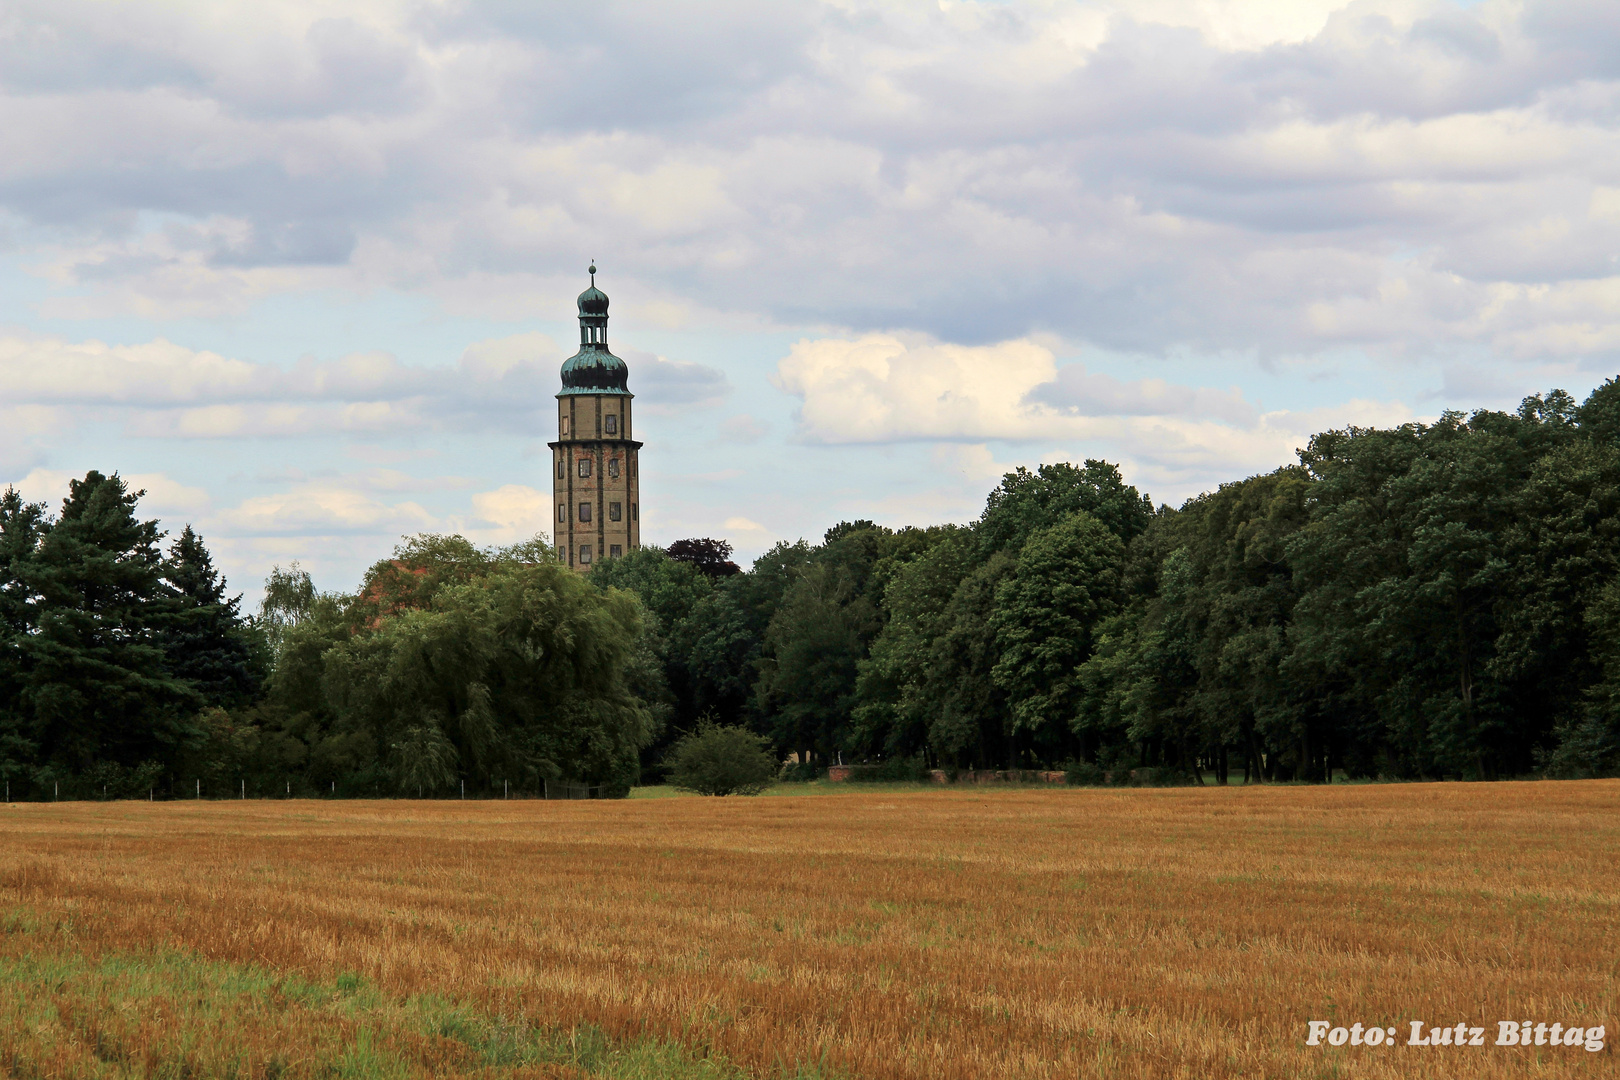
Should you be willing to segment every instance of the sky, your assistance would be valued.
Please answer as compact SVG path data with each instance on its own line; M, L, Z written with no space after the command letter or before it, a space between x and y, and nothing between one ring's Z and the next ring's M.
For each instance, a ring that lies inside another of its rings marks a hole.
M1620 19L1600 0L1046 0L1039 2L637 3L9 0L0 7L0 481L54 507L88 469L122 473L172 535L192 523L251 607L270 568L298 561L324 590L348 590L406 534L458 532L483 545L550 535L548 456L559 367L578 341L574 302L593 258L612 304L609 343L628 362L642 450L643 541L724 537L743 559L857 517L893 526L972 520L1004 471L1102 457L1160 503L1287 464L1316 430L1431 420L1447 409L1503 408L1557 386L1581 397L1616 372L1620 333Z

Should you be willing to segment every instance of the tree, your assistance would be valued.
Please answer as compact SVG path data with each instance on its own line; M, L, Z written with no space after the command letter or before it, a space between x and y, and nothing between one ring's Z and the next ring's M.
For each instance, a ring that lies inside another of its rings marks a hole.
M1030 536L1019 556L1016 569L997 589L993 624L1000 656L992 677L1009 694L1014 730L1030 732L1043 746L1055 750L1065 743L1081 707L1080 667L1090 658L1097 624L1118 612L1123 598L1121 576L1126 548L1118 536L1097 518L1081 510Z
M1107 462L1088 459L1081 468L1065 462L1041 466L1033 473L1022 467L1004 476L1000 485L991 492L975 530L981 544L982 558L997 550L1017 551L1032 533L1051 527L1077 511L1090 514L1126 544L1146 529L1154 514L1151 500L1123 482L1117 467Z
M876 608L856 591L854 577L833 567L811 563L787 592L765 631L757 695L761 711L770 717L777 745L826 759L842 742L855 700L856 668L879 624Z
M937 754L954 757L976 741L970 736L937 738L933 726L945 704L936 684L938 671L935 645L948 630L947 610L963 578L972 571L977 547L969 531L952 528L917 557L896 567L884 591L885 625L859 664L850 745L857 753L910 757L927 746Z
M208 705L228 707L243 705L255 696L263 676L251 640L239 613L241 596L227 597L224 579L217 573L203 541L188 524L172 546L162 573L172 592L169 603L159 617L157 641L162 646L169 671L192 686Z
M167 659L154 627L166 601L157 522L138 520L134 508L143 492L129 492L121 478L93 471L73 482L59 518L46 533L22 574L24 587L38 597L39 613L34 630L19 643L25 670L20 695L31 737L44 760L66 771L85 772L100 761L128 769L148 761L172 760L195 730L188 721L202 703L202 695L167 669Z
M44 504L25 502L15 488L9 486L0 497L0 779L19 783L37 763L38 746L31 736L21 697L29 669L25 644L38 619L38 598L28 580L27 571L50 525Z
M711 578L731 576L742 572L736 563L731 561L732 547L728 541L705 538L691 538L676 541L666 550L669 558L681 562L689 563Z
M297 626L310 615L317 595L310 575L295 560L287 570L275 565L265 583L260 609L259 621L273 660L280 657L285 632Z
M484 552L482 573L439 567L437 590L427 596L415 591L412 606L356 602L362 618L381 608L383 614L359 623L322 653L320 684L333 717L333 734L370 745L369 759L387 763L397 785L429 787L448 773L485 789L508 777L530 782L565 780L605 785L613 794L625 795L639 773L638 752L654 735L652 716L630 689L628 677L641 631L640 607L632 595L616 589L600 590L550 558L531 563L532 552Z
M733 794L757 795L770 785L777 771L777 765L765 739L742 727L719 726L706 718L695 731L686 735L675 744L666 762L670 783L676 787L703 795L722 796Z

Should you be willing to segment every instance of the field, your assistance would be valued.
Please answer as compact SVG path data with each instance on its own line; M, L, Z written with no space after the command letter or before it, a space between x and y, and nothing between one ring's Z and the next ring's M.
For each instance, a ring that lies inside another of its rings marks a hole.
M821 797L636 799L614 802L198 802L0 806L0 1073L15 1076L964 1077L1614 1076L1620 1007L1620 781L1147 790L847 790ZM1310 1019L1407 1028L1411 1020L1488 1027L1505 1018L1608 1027L1606 1047L1304 1046Z

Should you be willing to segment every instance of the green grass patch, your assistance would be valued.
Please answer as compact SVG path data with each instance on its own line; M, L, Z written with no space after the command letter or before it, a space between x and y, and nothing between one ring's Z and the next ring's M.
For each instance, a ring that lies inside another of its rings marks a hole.
M77 956L25 954L0 958L0 1075L19 1078L117 1078L255 1080L394 1080L444 1076L598 1078L605 1080L745 1080L746 1074L722 1058L700 1054L676 1042L611 1039L594 1028L553 1029L490 1015L437 996L392 997L350 972L324 984L256 967L220 963L173 951L151 955ZM28 923L15 912L0 917L14 934ZM784 1076L810 1080L820 1073L801 1070Z

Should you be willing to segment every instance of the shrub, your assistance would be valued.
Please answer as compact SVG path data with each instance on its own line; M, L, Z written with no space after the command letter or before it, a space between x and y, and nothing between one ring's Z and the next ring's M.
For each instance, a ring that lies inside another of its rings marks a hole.
M758 794L771 784L777 770L777 764L764 739L745 728L720 726L704 720L697 730L683 737L675 744L665 762L670 785L704 795Z
M784 765L779 779L788 782L810 782L818 779L824 775L825 770L813 762L795 762Z
M1097 764L1080 761L1072 761L1066 764L1065 769L1067 783L1072 786L1100 786L1106 784L1109 778L1107 771Z

